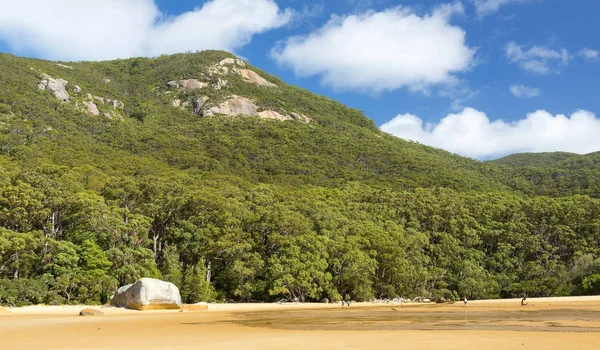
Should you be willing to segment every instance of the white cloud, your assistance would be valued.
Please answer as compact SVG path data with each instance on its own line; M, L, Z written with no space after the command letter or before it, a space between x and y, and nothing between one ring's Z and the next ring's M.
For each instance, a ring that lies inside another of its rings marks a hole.
M466 108L461 113L449 115L436 124L424 123L419 117L409 114L400 115L381 126L381 130L402 138L415 141L463 155L480 159L494 158L509 154L523 152L544 152L563 151L583 154L600 150L600 140L597 136L600 132L600 120L592 112L581 110L574 113L569 117L564 115L554 115L542 110L529 114L523 119L510 123L500 120L490 121L486 114L471 108Z
M455 73L468 69L473 61L474 50L465 44L465 30L450 24L451 15L465 11L460 3L439 7L430 14L420 16L408 8L397 7L380 12L367 12L356 15L342 16L333 16L325 26L306 36L291 37L272 50L272 56L280 64L292 67L298 76L321 76L323 83L338 89L350 89L376 91L391 90L403 87L408 87L414 90L424 90L431 86L449 83L456 80Z
M600 53L598 50L594 50L587 48L583 48L579 53L580 56L587 60L595 60L599 58L600 57Z
M166 18L152 0L96 0L92 1L70 0L20 0L0 2L0 39L6 42L18 53L33 53L49 59L76 60L96 60L137 56L148 56L206 49L220 49L233 51L247 44L254 35L284 25L290 20L291 14L289 10L281 11L274 0L212 0L197 8L174 17Z
M523 46L519 45L514 42L509 42L505 48L506 55L512 62L520 65L522 69L533 73L542 74L548 74L554 71L556 65L568 65L571 59L571 57L566 49L555 50L542 46L533 46L528 49L524 49Z
M534 88L528 87L524 85L512 85L509 89L512 95L519 98L531 98L539 96L543 93L542 92L539 88Z
M533 0L473 0L478 17L481 18L498 11L500 7L511 3L521 3L530 2Z

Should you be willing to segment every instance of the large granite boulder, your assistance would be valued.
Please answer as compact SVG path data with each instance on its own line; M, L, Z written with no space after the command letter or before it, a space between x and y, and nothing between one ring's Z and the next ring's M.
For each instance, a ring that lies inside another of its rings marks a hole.
M124 286L119 288L111 300L111 306L129 308L127 309L145 310L180 309L182 304L179 290L174 284L151 278L142 278L133 284Z
M57 99L67 102L69 101L69 95L66 88L68 81L61 79L55 79L50 76L46 74L42 74L42 79L38 85L39 90L43 90L52 91Z
M211 116L219 114L223 115L232 116L242 115L247 116L253 116L257 115L258 107L254 104L248 99L244 97L232 96L232 97L219 105L215 106L204 112L204 116Z

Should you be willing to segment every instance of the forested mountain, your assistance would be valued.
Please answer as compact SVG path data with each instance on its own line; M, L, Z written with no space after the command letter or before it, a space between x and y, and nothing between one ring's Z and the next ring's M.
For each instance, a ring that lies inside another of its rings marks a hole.
M512 188L529 195L562 196L567 196L575 194L584 194L596 198L600 198L600 152L591 153L586 155L580 155L562 152L553 153L529 153L512 155L490 162L505 166L503 182Z
M145 276L162 278L178 285L186 302L218 300L337 299L347 295L353 299L429 296L445 299L578 294L600 292L600 195L595 157L551 155L537 161L516 158L484 163L386 135L359 111L290 85L224 52L208 51L168 56L99 62L51 62L0 54L0 304L105 302L116 287Z

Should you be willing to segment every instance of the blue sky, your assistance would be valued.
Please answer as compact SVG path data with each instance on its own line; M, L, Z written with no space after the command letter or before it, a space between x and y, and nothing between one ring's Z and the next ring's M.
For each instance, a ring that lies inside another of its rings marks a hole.
M599 24L600 2L587 0L466 0L460 1L366 0L209 0L98 0L93 3L74 0L57 0L49 5L43 0L0 3L0 51L33 57L64 60L101 59L208 49L226 49L290 83L327 96L362 111L386 132L479 159L488 159L515 152L566 151L585 153L600 150L600 121L595 114L600 113L600 56ZM56 24L50 31L44 23L54 16Z

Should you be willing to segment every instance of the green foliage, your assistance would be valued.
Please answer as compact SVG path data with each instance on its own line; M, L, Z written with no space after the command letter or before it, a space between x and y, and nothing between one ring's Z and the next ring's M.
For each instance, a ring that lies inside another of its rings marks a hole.
M268 88L252 85L231 74L227 89L186 92L165 87L169 80L209 77L208 68L231 54L212 51L198 53L112 61L68 63L75 69L63 69L54 63L0 54L0 284L0 303L9 305L81 303L105 303L117 287L144 277L162 278L179 286L184 302L223 300L248 301L272 301L284 298L306 301L385 298L422 296L449 299L563 295L600 293L600 192L599 153L582 156L567 154L524 155L483 163L387 135L360 112L293 86L250 66L279 87ZM233 94L253 99L260 108L302 113L313 119L311 123L265 120L255 117L201 118L171 105L172 98L210 97L209 103L218 103ZM69 80L71 103L63 103L36 86L42 73ZM94 117L79 109L87 94L124 101L123 111L99 103L102 115ZM84 89L80 95L71 90L75 84ZM102 113L116 113L110 120Z

